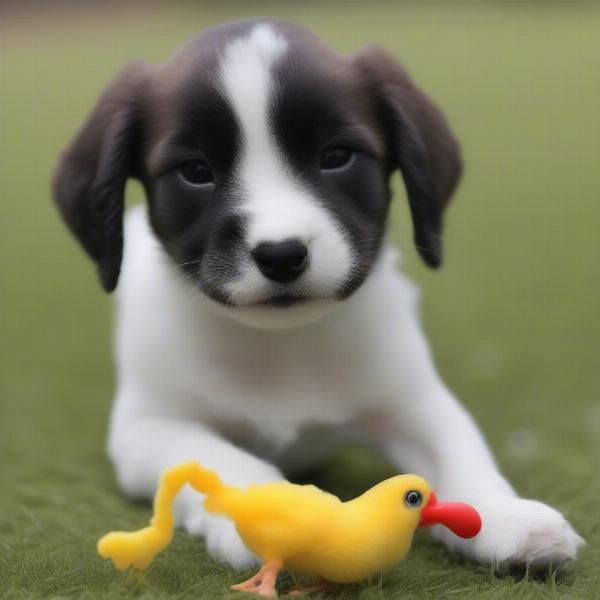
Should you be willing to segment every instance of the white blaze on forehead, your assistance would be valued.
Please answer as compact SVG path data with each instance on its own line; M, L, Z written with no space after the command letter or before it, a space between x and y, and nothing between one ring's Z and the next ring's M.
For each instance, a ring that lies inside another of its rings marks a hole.
M269 130L269 108L273 97L274 85L271 75L271 67L283 57L287 50L287 41L267 24L256 25L249 34L230 43L225 52L225 59L222 66L222 77L226 94L235 112L242 131L242 155L238 164L237 176L244 190L246 201L243 207L250 215L250 225L247 241L251 247L262 241L280 241L288 237L298 237L297 232L291 231L292 224L285 226L285 204L290 211L290 195L293 203L299 191L284 171L285 167L278 153Z
M352 263L352 252L345 237L329 212L293 175L285 163L269 125L269 113L276 91L271 69L288 53L288 44L285 38L269 24L258 24L247 34L230 42L225 48L220 73L224 93L237 118L242 137L242 150L236 168L236 176L244 193L244 201L241 207L249 216L247 243L250 248L262 242L276 242L298 237L309 246L311 268L302 277L303 282L316 293L333 293L346 279ZM251 273L251 264L248 273L235 283L236 292L248 298L259 295L259 287L263 288L262 276L256 272Z
M267 120L271 89L270 66L283 56L287 49L287 42L267 25L258 25L245 37L236 39L226 47L224 60L222 66L222 78L226 94L242 127L244 140L244 156L243 163L251 163L256 150L269 151L270 146Z

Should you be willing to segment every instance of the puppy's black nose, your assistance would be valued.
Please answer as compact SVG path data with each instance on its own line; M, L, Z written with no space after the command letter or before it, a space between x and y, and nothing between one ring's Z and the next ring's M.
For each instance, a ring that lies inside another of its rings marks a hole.
M292 281L301 275L305 270L308 264L308 250L305 244L299 240L293 239L280 242L264 242L259 244L252 250L251 254L259 269L267 278L280 283L286 283Z

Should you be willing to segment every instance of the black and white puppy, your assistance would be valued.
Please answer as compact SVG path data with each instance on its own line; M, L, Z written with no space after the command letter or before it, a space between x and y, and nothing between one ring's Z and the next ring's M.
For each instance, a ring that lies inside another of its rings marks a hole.
M555 564L574 556L582 540L557 511L537 501L521 499L501 475L477 427L438 376L418 321L416 289L395 269L395 254L383 242L390 198L389 177L400 169L411 208L417 250L431 267L440 265L442 213L461 174L458 145L441 113L389 56L372 46L347 57L333 52L306 29L287 23L264 20L227 24L201 33L161 67L133 62L108 88L59 163L54 182L54 194L65 221L98 266L102 286L112 292L119 277L117 346L118 382L108 446L121 488L131 496L151 498L163 468L194 458L217 470L228 483L240 485L281 479L283 470L307 467L326 456L337 444L353 439L375 445L398 469L419 473L430 479L440 496L471 502L482 512L482 533L471 541L436 532L449 545L482 562ZM178 521L191 533L205 536L210 553L240 568L253 560L228 521L206 514L194 494L183 494L177 504ZM129 176L139 179L147 192L147 208L131 210L123 232L124 188Z

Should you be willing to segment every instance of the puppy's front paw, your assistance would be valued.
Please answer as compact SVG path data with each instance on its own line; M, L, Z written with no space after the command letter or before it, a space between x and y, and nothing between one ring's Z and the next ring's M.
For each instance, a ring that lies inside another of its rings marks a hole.
M538 501L509 497L495 497L472 503L480 512L482 519L482 531L474 538L468 541L458 538L441 527L434 533L449 546L482 563L513 566L528 565L535 570L554 566L559 566L576 555L577 551L585 542L558 511Z
M227 563L237 570L246 570L258 566L259 562L258 558L246 548L235 528L234 524L230 521L223 517L217 517L210 515L206 537L206 543L209 553L214 557Z
M224 562L238 570L244 570L258 566L260 562L256 556L245 547L233 523L227 518L207 513L203 506L203 497L187 485L176 498L173 506L177 524L183 527L190 535L204 537L209 554L215 558ZM247 468L239 471L236 478L240 485L244 486L253 483L260 483L280 480L284 478L275 468L268 465L261 465L260 469Z
M258 558L246 548L238 534L233 523L226 518L207 514L203 509L198 508L195 513L187 515L183 520L183 526L190 535L204 537L208 551L211 556L228 564L236 570L246 570L254 567L259 564Z

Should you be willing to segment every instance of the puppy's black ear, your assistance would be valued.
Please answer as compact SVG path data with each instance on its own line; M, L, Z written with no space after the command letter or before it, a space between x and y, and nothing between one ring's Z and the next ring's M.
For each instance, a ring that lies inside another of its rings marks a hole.
M139 132L141 89L150 69L143 62L135 62L128 65L107 88L82 127L63 154L55 171L52 184L54 198L66 224L98 266L99 275L102 285L107 292L113 291L117 284L123 251L123 229L122 225L125 185L128 177L136 175L137 151Z
M421 256L429 267L438 268L442 260L441 232L442 226L442 214L459 180L462 168L459 145L442 113L425 94L416 87L404 69L379 48L370 46L357 53L354 59L367 79L377 101L378 115L385 132L393 163L392 167L400 169L406 188L413 221L415 244Z

